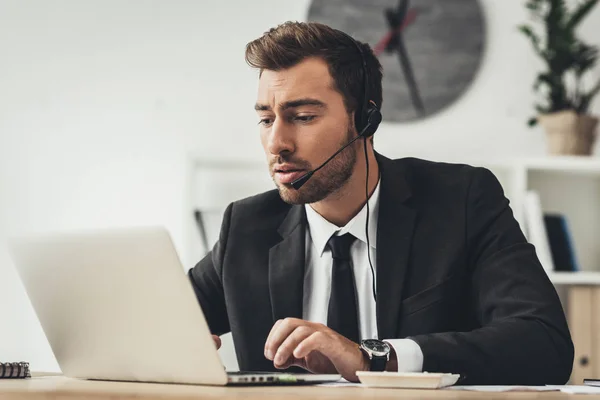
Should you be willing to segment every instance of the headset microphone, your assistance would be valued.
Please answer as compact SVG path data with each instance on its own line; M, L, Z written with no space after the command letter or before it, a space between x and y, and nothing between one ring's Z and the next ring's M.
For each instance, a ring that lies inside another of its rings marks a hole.
M371 133L372 128L377 126L381 120L381 115L379 112L379 122L376 122L377 117L376 115L373 124L369 122L365 128L361 131L359 135L346 144L337 151L323 163L315 169L310 171L304 175L297 179L292 182L291 185L294 189L298 190L312 177L314 173L321 169L341 152L357 140L363 137L367 137L372 135L374 131Z

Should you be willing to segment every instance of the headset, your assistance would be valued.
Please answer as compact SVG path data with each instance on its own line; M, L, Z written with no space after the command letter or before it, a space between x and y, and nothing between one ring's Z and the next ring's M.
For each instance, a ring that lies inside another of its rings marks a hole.
M361 59L363 80L363 89L362 98L359 99L357 109L355 112L355 125L358 132L358 136L354 138L342 147L318 167L314 169L292 182L291 186L298 191L314 174L328 163L342 151L362 137L364 141L364 150L366 165L366 187L365 192L366 196L367 214L365 230L367 241L367 251L369 263L372 272L373 294L375 301L377 301L375 275L370 255L370 244L368 231L370 210L369 205L369 184L368 180L369 176L369 166L367 150L367 139L373 136L382 120L382 114L377 105L373 100L369 99L369 89L368 72L366 58L360 45L354 38L344 32L338 31L349 39L357 49Z
M367 138L373 136L382 120L382 115L377 105L373 100L369 99L369 82L368 78L369 76L367 66L366 58L360 45L356 40L349 35L346 35L351 41L357 49L360 55L363 73L363 95L361 101L359 103L359 108L355 114L355 125L360 134L358 135Z

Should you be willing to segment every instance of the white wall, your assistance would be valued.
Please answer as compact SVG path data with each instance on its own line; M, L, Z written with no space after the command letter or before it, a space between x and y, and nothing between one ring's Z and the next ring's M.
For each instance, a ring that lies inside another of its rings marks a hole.
M110 0L81 2L77 0L1 0L0 5L0 113L0 236L22 232L156 224L168 226L180 251L185 245L186 157L190 152L207 159L262 159L252 105L255 99L256 75L243 61L244 45L278 22L304 19L309 1L184 1ZM453 108L424 122L401 125L383 125L377 135L376 148L390 157L412 155L434 158L458 157L544 154L545 150L542 131L526 129L524 123L531 113L533 98L530 88L539 65L526 42L514 28L527 17L521 1L483 0L488 23L488 47L483 67L472 89ZM0 293L13 301L0 301L0 359L24 359L32 361L34 369L57 370L55 362L4 248L0 245ZM588 39L600 37L600 10L596 10L581 30ZM184 259L187 268L194 261Z

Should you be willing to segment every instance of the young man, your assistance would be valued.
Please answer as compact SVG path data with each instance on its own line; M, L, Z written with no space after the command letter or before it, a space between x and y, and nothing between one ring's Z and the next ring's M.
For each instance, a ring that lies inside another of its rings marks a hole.
M573 347L559 298L537 259L534 249L524 237L496 178L486 169L411 159L390 160L373 151L373 140L360 138L323 166L298 190L291 183L313 170L360 133L366 122L365 107L382 106L381 67L368 45L355 42L345 34L319 23L287 23L276 27L246 46L246 61L260 71L257 108L261 142L277 189L230 204L225 213L220 238L213 250L188 273L212 332L218 336L231 330L241 370L260 371L297 367L317 373L338 373L354 381L358 370L419 371L459 373L470 384L563 384L569 379L573 360Z

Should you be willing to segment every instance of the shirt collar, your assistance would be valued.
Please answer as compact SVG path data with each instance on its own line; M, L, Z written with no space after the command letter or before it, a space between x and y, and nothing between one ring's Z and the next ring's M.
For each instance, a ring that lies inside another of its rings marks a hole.
M367 214L367 208L365 204L356 216L355 216L343 227L339 227L328 221L319 214L309 205L305 204L306 213L309 231L311 239L317 250L319 257L322 255L331 236L335 234L341 235L349 233L366 244L367 238L365 231L365 226ZM370 247L376 249L377 235L377 229L379 202L380 180L379 179L374 191L368 200L369 208L369 225L368 227Z

